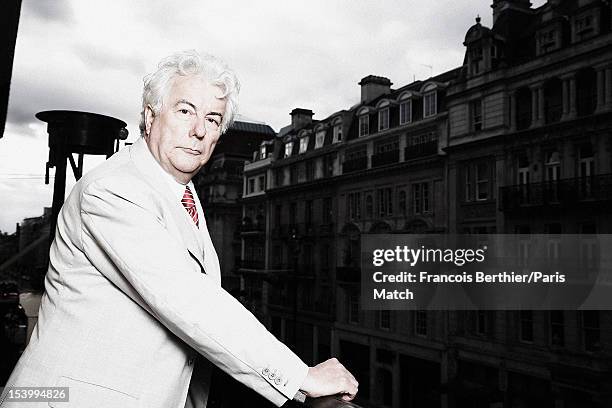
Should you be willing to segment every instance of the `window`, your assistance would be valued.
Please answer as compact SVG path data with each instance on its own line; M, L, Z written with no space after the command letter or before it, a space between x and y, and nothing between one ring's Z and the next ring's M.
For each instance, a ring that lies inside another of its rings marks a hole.
M284 173L284 168L277 168L275 172L275 185L276 187L280 187L283 185Z
M348 211L349 219L361 219L361 192L356 192L354 193L348 193Z
M258 186L257 190L260 191L265 191L265 177L266 176L262 175L258 177Z
M378 213L380 217L385 217L393 215L393 209L392 188L385 188L377 190Z
M325 197L327 198L323 198L323 203L322 214L323 224L330 224L332 221L333 214L332 213L332 202L330 197Z
M321 130L316 133L315 145L315 149L321 148L323 146L325 137L325 130Z
M334 154L328 154L323 157L323 177L329 177L333 176L334 164L335 158Z
M265 155L267 154L266 147L267 146L263 145L261 146L260 147L260 159L264 160L267 156Z
M558 35L558 31L557 27L553 27L539 31L537 37L537 44L538 46L537 51L539 55L543 54L556 49L559 47Z
M573 40L574 42L583 40L592 36L596 34L597 27L596 16L591 14L582 14L584 15L577 16L574 21L574 36Z
M369 114L365 114L359 117L359 136L364 136L369 134Z
M297 168L294 164L292 167L291 165L289 169L290 175L290 184L296 184L298 181L298 173Z
M556 346L564 346L564 316L563 311L559 310L555 311L550 311L550 339L551 345Z
M379 311L379 328L385 330L390 330L391 326L391 315L389 310L383 310Z
M487 162L482 162L476 165L476 200L485 200L489 199L489 167Z
M299 154L305 153L308 147L309 137L307 136L300 138L300 141Z
M533 311L520 311L520 340L526 342L533 342Z
M375 143L374 148L374 154L379 154L394 151L399 151L399 142L397 138L392 138L394 139L389 139L379 142Z
M422 310L420 310L415 312L415 326L414 331L415 329L415 334L419 336L427 336L427 331L428 327L427 322L427 312Z
M424 118L429 117L437 114L437 91L432 91L425 94L423 98L423 106Z
M310 161L307 161L305 165L306 167L306 179L307 181L311 181L314 180L315 172L315 168L314 163L311 159Z
M290 202L289 213L289 223L290 225L294 225L296 224L297 216L297 204L296 202L292 202L291 204Z
M585 351L596 351L600 349L600 317L598 311L588 310L590 311L582 311L582 325L583 343Z
M342 128L341 124L335 124L333 128L333 143L337 143L341 141L342 141Z
M382 108L378 113L378 130L380 131L385 130L389 128L389 108Z
M281 224L282 206L281 204L276 204L275 207L275 214L274 212L275 217L274 221L275 223L275 227L278 228L279 228Z
M399 193L398 208L399 206L399 213L403 215L406 215L406 206L407 202L406 193L403 189Z
M252 194L255 190L255 180L254 178L250 178L248 181L248 187L247 194Z
M313 201L308 199L305 203L305 214L304 221L305 219L305 224L308 225L312 224L313 218Z
M366 211L366 218L371 219L373 216L373 198L371 194L367 194L369 195L366 195L366 205L365 203Z
M285 145L285 156L283 157L290 157L292 152L293 146L293 142L287 142Z
M481 131L483 127L482 106L482 100L478 99L470 102L471 120L471 131L476 132Z
M349 294L348 317L349 322L352 323L359 323L359 296L357 293L351 292Z
M426 213L430 211L429 186L429 182L423 182L421 183L416 183L412 185L413 197L413 214L422 214Z
M412 102L411 100L407 100L400 103L400 124L406 124L411 122L412 120Z

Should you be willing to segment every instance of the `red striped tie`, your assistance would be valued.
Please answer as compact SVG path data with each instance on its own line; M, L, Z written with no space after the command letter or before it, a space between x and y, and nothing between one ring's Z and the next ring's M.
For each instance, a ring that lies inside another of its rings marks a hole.
M194 198L190 189L187 185L181 202L184 207L189 215L190 215L196 226L199 226L199 221L198 214Z

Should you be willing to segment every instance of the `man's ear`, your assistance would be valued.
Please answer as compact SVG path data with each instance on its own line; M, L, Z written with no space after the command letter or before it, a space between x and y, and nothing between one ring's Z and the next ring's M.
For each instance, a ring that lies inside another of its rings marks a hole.
M155 114L150 104L145 109L145 136L147 136L150 134L151 128L155 115Z

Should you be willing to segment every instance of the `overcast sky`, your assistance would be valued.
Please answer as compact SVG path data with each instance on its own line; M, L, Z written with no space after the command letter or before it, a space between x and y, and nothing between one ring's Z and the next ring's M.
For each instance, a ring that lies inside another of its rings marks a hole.
M193 48L214 54L226 60L237 72L241 81L240 113L248 118L268 123L277 131L290 121L289 112L296 107L312 109L317 120L359 102L359 80L369 74L389 77L396 88L418 79L424 79L461 65L464 55L463 38L477 15L481 16L483 25L492 26L491 0L383 0L238 1L86 0L23 0L13 71L6 132L0 142L0 231L14 232L16 223L27 217L38 216L52 202L52 183L45 186L43 177L48 151L45 125L34 118L35 112L53 109L70 109L100 113L127 121L131 142L137 137L142 77L154 69L159 59L174 51ZM85 171L100 163L101 158L85 156ZM69 168L68 190L75 184ZM541 6L545 0L536 0L533 7Z

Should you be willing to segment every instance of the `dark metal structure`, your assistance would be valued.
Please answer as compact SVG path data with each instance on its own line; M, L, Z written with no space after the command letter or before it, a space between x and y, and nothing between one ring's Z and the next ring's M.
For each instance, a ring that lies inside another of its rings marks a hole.
M16 39L18 29L21 6L21 0L3 0L0 9L0 104L0 139L3 136L7 114L8 100L11 80Z
M105 155L107 159L119 149L119 140L125 140L128 135L125 122L115 118L95 113L61 110L39 112L35 115L38 119L47 123L47 130L49 137L49 160L46 166L45 184L49 184L49 169L56 167L49 241L49 246L54 239L57 218L65 197L66 173L67 162L70 162L75 179L79 180L82 176L84 155ZM76 163L73 154L78 154Z

